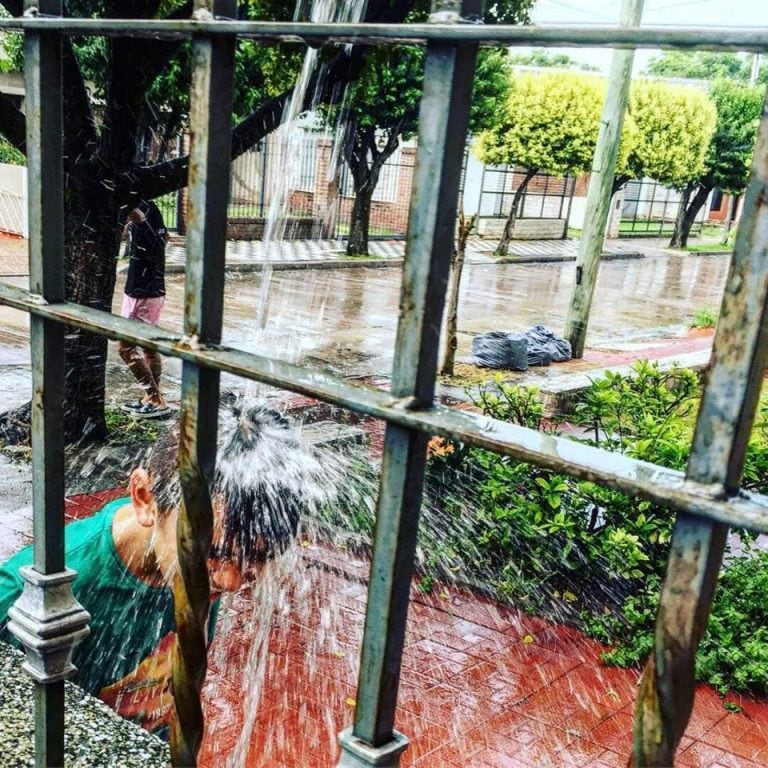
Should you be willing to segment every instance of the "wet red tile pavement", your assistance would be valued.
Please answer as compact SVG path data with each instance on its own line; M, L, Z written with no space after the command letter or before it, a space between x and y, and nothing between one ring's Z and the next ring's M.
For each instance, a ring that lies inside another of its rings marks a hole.
M413 588L396 724L412 740L401 765L416 768L531 768L565 766L592 768L625 767L631 744L632 714L638 671L603 667L598 659L602 647L574 630L539 619L466 591L438 585L430 595ZM222 608L205 691L207 729L199 764L205 768L331 768L338 761L337 734L353 722L359 646L362 637L366 596L367 563L343 552L304 542L281 575L251 594L243 591ZM768 764L768 701L741 698L742 713L729 712L711 687L699 685L692 717L675 764L689 768L754 768ZM69 498L67 505L68 520L88 515L123 492L117 489Z

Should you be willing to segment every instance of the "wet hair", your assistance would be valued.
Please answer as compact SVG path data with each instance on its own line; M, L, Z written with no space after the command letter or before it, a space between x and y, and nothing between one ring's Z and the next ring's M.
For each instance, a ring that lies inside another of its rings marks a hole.
M263 406L247 407L222 408L220 415L217 462L212 491L214 501L223 507L223 537L211 555L238 563L242 567L251 566L280 554L288 548L296 535L300 516L328 500L329 490L323 480L323 466L319 456L301 443L299 435L282 415ZM181 497L178 448L180 431L173 429L164 435L154 447L146 466L152 478L152 489L161 515L180 505Z

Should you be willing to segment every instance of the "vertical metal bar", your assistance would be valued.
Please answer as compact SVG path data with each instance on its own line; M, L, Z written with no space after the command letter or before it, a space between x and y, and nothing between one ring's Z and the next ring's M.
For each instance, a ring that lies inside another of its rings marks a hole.
M57 302L65 299L63 214L61 37L56 33L27 33L25 40L25 80L27 123L27 149L29 218L30 289L48 301ZM34 565L44 575L64 568L63 526L64 485L63 476L63 432L64 328L59 324L40 319L32 315L31 320L31 342L33 383L32 428L35 449L33 453ZM40 12L49 15L61 15L61 0L39 2Z
M477 45L450 46L434 44L427 48L419 125L418 153L412 196L392 383L392 395L403 400L403 407L429 408L433 401L440 328L455 232L459 182L477 51ZM342 766L396 765L407 741L393 730L425 462L427 435L389 424L386 431L381 481L354 728L342 735ZM431 20L459 20L458 4L435 4ZM463 14L483 12L481 3L473 1L462 6Z
M173 680L177 717L170 734L173 765L194 766L204 729L200 695L207 667L207 625L210 595L207 564L212 534L213 518L210 490L215 465L219 394L219 371L184 362L182 371L180 464L183 498L178 521L179 574L174 585L174 592L178 640L173 661ZM192 139L190 148L189 207L184 315L185 334L192 344L217 344L221 341L227 212L230 188L231 126L235 38L198 36L193 41L193 63L190 118ZM195 0L196 18L237 17L235 0Z
M768 103L766 99L745 204L713 346L712 364L699 415L687 475L688 479L720 489L725 496L737 493L768 355L768 160ZM677 518L656 627L654 653L644 672L636 710L634 764L638 766L672 766L675 752L688 721L693 703L695 654L707 622L727 534L726 526L681 513Z
M25 35L25 83L27 122L27 152L29 213L30 289L48 301L62 301L65 297L64 266L62 136L62 38L56 33L32 34ZM48 575L64 570L64 455L63 451L64 347L64 326L32 315L30 319L32 371L32 437L34 568L42 574ZM64 680L49 683L35 681L35 766L64 765ZM42 14L59 16L62 12L61 0L27 1L24 8L37 6Z
M583 356L590 311L595 288L613 194L612 188L629 92L634 51L615 49L613 54L589 184L584 222L575 269L575 281L566 319L564 335L570 341L573 357L579 358ZM644 0L622 0L620 22L622 26L636 26L640 23Z
M64 679L74 672L70 657L75 643L87 634L88 615L74 599L70 586L75 574L65 568L64 541L64 436L63 432L64 328L60 324L34 316L30 318L32 373L32 437L34 549L33 566L20 569L25 584L21 595L9 610L9 631L19 639L27 655L23 667L34 679L35 722L35 767L40 768L64 765ZM62 46L59 32L28 33L24 36L29 220L30 287L43 301L59 302L65 299L63 215L62 120ZM63 8L60 0L25 2L25 14L60 16Z

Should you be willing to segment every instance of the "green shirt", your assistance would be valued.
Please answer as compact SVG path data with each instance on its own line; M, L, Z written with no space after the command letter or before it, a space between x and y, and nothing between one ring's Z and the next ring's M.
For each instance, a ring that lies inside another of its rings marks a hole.
M108 504L91 517L70 523L65 529L65 548L66 566L78 572L72 587L75 597L91 615L90 634L75 648L73 661L78 670L73 680L88 692L97 694L106 686L133 672L142 660L149 655L168 632L175 629L172 591L166 587L153 587L141 581L128 570L116 551L112 530L115 511L131 501L124 497ZM24 583L18 573L19 567L33 564L32 547L26 547L0 567L0 622L5 622L8 610L20 595ZM19 645L6 629L2 638Z

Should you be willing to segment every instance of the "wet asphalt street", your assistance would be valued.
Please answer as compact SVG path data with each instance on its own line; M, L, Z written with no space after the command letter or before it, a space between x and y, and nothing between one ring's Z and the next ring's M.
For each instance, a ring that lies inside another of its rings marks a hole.
M265 307L261 307L264 273L229 273L226 284L224 344L296 362L307 361L347 375L387 374L391 367L398 311L400 267L282 271L271 274ZM647 258L606 261L601 265L587 343L596 348L619 349L634 339L663 335L685 326L698 308L718 309L729 262L728 256L679 255L649 251ZM463 281L459 318L459 355L469 355L472 334L491 330L523 330L540 323L561 334L575 271L573 262L541 264L467 264ZM28 319L22 313L0 306L0 382L5 408L29 397ZM181 331L184 275L176 274L167 276L167 301L162 320L163 328ZM130 384L111 344L109 380L117 391ZM178 383L180 364L174 360L167 363L168 384ZM118 312L124 278L120 275L113 309ZM25 285L25 277L2 278L15 285ZM238 383L230 379L224 386Z

